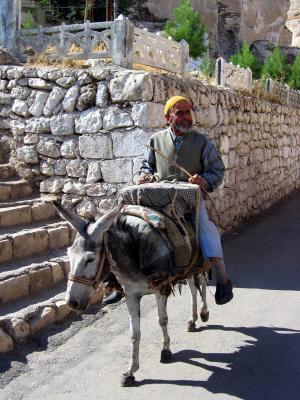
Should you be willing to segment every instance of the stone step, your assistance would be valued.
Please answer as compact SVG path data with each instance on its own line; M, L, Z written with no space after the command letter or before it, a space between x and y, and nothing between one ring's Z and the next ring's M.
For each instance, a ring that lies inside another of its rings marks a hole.
M0 208L0 228L4 228L6 227L27 224L34 223L36 222L56 217L56 211L54 207L51 203L40 201L40 202L29 204L5 207Z
M0 229L0 270L1 268L1 263L3 263L46 252L52 249L68 246L74 239L74 231L70 225L65 221L53 221L49 222L39 223L17 227L9 227Z
M57 322L61 322L74 314L65 302L66 288L66 281L63 281L53 288L47 289L29 299L20 299L7 305L2 306L4 312L0 319L0 335L1 339L0 353L10 351L17 345L24 344L26 340L38 332ZM101 288L92 295L91 304L95 304L101 302L103 295L103 290Z
M21 198L27 196L29 196L33 191L32 187L31 187L27 181L23 180L12 180L14 181L5 182L1 181L0 184L0 201L5 201L9 199L14 199Z
M0 180L5 180L14 176L15 175L15 171L13 167L9 164L0 164Z
M46 196L40 197L35 193L30 194L32 195L26 196L25 196L21 199L10 199L3 201L0 202L0 209L2 208L6 208L23 205L32 205L36 203L38 203L42 201L44 202L48 202L52 203L52 201L49 201Z
M12 350L15 345L25 343L27 339L41 330L59 321L66 319L70 315L71 309L65 304L65 298L66 282L62 282L54 288L44 290L44 291L30 298L30 302L25 302L22 298L14 302L15 310L0 317L0 327L7 336L7 346L2 346L2 350L0 347L0 353Z
M22 297L31 296L45 289L53 287L58 283L66 279L69 271L69 263L66 254L66 248L60 252L60 257L51 258L50 254L45 254L33 262L31 258L16 267L9 269L7 265L4 270L0 272L0 301L1 305ZM1 308L0 315L3 315L3 311Z
M47 261L55 261L62 258L63 260L66 256L66 248L58 248L39 254L16 260L13 260L9 262L0 264L0 274L5 272L9 272L14 273L12 272L16 270L27 266L36 263L41 264ZM1 309L0 314L1 316Z

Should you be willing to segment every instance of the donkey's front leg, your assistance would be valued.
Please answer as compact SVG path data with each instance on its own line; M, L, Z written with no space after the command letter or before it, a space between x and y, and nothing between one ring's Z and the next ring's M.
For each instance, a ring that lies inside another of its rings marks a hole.
M139 369L139 347L141 335L140 328L140 306L141 296L134 294L126 294L125 295L127 306L130 316L130 322L131 342L132 348L130 363L129 368L127 372L123 374L121 381L121 386L129 386L133 384L135 379L133 373Z
M161 357L160 361L163 363L168 363L171 359L170 342L170 338L168 334L168 330L167 323L168 325L167 306L167 297L156 293L156 297L158 309L158 316L159 324L162 330L163 336L163 349L161 352Z

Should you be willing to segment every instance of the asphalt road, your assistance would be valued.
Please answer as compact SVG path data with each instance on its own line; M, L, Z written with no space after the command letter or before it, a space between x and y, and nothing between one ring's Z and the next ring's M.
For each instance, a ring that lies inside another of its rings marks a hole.
M1 383L0 400L103 400L143 400L149 399L200 400L219 399L270 400L299 400L300 392L300 191L289 197L262 216L248 221L237 231L225 238L224 246L227 268L235 285L234 298L228 305L216 306L213 299L214 287L210 287L209 298L210 318L207 323L198 322L196 332L191 333L185 332L186 322L189 316L189 293L187 288L169 299L169 328L173 361L169 364L160 364L161 334L157 322L154 296L144 297L142 304L142 335L140 361L140 369L136 374L136 382L133 387L125 388L120 387L120 376L126 370L130 350L128 317L125 303L105 309L94 308L82 318L76 316L71 324L55 327L38 337L26 348L0 358Z

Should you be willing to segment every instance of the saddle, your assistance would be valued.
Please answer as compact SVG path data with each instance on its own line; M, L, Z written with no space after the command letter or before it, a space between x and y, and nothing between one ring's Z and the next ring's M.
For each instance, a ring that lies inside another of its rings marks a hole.
M199 249L198 230L198 220L201 195L199 187L185 182L177 182L173 183L169 182L157 182L125 187L120 192L121 201L125 204L122 211L124 215L137 217L144 221L167 238L168 246L173 259L173 269L167 273L163 264L160 271L144 271L147 276L151 277L151 281L156 287L159 282L171 281L174 282L179 281L198 272L202 266L203 262Z

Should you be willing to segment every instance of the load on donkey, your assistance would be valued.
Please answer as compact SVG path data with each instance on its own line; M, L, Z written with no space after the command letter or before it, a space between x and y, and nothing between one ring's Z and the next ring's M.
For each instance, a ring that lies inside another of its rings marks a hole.
M161 362L167 362L171 359L170 342L167 327L168 319L166 306L168 297L173 290L174 285L187 278L192 296L192 314L188 324L188 330L194 330L197 317L197 290L199 290L203 303L200 315L203 321L207 321L209 316L206 300L206 271L202 267L202 258L199 254L199 228L204 202L201 195L201 190L207 182L212 186L216 181L208 180L211 171L203 166L203 177L195 173L195 168L191 169L190 183L180 181L168 182L163 181L165 177L160 172L166 173L170 171L164 161L169 161L173 154L172 170L175 174L175 178L182 178L182 171L190 173L176 162L185 146L185 142L195 138L194 130L190 135L191 121L191 104L184 98L177 96L169 104L166 115L171 131L167 130L163 138L174 144L171 154L164 155L161 148L153 148L153 143L160 146L161 142L150 141L151 151L158 151L161 156L149 162L150 152L143 163L142 174L138 181L139 185L126 187L120 192L119 205L93 223L88 223L78 216L57 206L60 213L77 229L78 233L69 251L71 270L69 277L66 301L76 311L83 311L87 308L91 295L100 283L114 281L110 278L114 276L124 292L130 317L132 351L128 370L123 374L121 382L122 386L130 386L134 381L134 373L139 369L140 319L140 302L143 295L155 294L157 300L159 321L163 335L163 348L161 352ZM231 283L223 268L219 268L219 276L226 281L217 283L216 301L223 305L232 299ZM166 136L183 131L187 134L175 135L182 136L181 144L176 148L171 136ZM179 114L174 123L167 117L174 112ZM158 175L159 179L164 182L151 183L155 171ZM215 170L212 177L220 178ZM190 159L196 159L192 154ZM210 158L208 166L212 165Z

